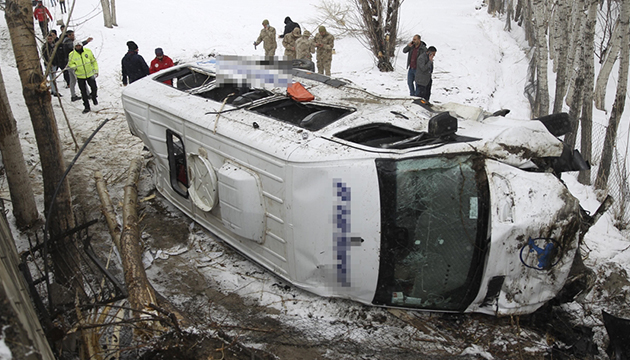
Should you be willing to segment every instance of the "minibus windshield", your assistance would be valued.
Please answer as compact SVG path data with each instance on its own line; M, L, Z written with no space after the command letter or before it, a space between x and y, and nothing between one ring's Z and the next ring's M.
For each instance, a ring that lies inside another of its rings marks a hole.
M488 188L482 159L471 155L442 156L395 160L377 160L380 191L382 228L381 237L381 252L378 284L374 304L440 310L463 311L476 295L483 270L488 221Z

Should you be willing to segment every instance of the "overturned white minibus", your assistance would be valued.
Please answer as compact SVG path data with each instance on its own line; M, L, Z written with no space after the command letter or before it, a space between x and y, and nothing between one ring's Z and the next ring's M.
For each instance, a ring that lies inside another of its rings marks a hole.
M142 79L126 87L123 93L124 110L132 133L141 138L155 158L154 180L160 193L186 214L257 263L302 289L324 296L342 297L373 305L437 311L476 312L500 315L530 313L555 296L565 283L577 249L580 232L581 207L559 178L559 172L587 168L577 151L567 148L558 138L570 123L564 114L537 120L514 120L505 117L506 111L490 114L480 109L456 104L430 105L417 98L390 98L367 92L350 83L297 69L292 70L292 81L301 84L314 99L308 102L287 94L287 86L254 85L250 82L218 75L215 59L206 62L177 66ZM257 77L273 66L273 61L260 61Z

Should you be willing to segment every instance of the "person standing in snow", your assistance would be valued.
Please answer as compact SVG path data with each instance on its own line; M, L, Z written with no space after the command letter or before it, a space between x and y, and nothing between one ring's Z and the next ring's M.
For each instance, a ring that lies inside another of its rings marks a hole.
M65 2L65 0L59 0L59 3L62 14L65 14L67 12Z
M98 64L91 50L83 47L83 43L79 40L75 40L74 45L74 50L68 55L68 67L74 70L77 78L83 101L84 107L83 113L91 112L89 100L91 96L94 105L98 105L97 96L97 90L96 77L98 77ZM87 86L88 84L91 90L90 95L88 95Z
M122 81L125 87L128 83L130 84L150 74L149 68L142 56L138 54L138 47L136 43L132 41L127 41L128 51L123 58L121 62L122 64Z
M322 74L331 75L331 70L332 54L334 46L334 36L327 32L326 28L323 26L319 26L319 33L315 36L314 41L317 51L316 57L317 63L317 67L318 73Z
M265 52L265 57L270 57L274 56L277 47L276 38L276 29L269 25L269 22L266 18L262 23L263 29L262 29L258 38L254 43L255 47L262 42Z
M418 87L416 96L423 98L427 101L431 100L430 99L432 83L432 74L434 67L434 58L437 50L434 46L430 46L424 54L418 58L417 70L415 76L415 80Z
M67 67L69 59L69 54L73 52L75 47L74 45L75 39L75 35L73 30L67 30L65 37L62 38L62 44L59 48L63 47L63 53L64 61L61 67L64 68L64 78L70 89L71 95L71 101L77 101L82 99L76 95L76 90L77 78L73 68ZM82 46L86 45L93 40L91 36L86 40L81 42Z
M418 85L415 81L417 66L418 59L420 56L424 56L427 50L426 45L421 39L420 35L416 34L413 38L412 41L403 48L403 53L408 53L407 60L407 69L408 67L407 81L410 93L410 96L417 96L418 89Z
M63 55L63 51L61 47L55 50L56 42L52 32L47 35L47 42L43 45L41 50L44 61L45 68L49 70L49 78L52 96L61 97L61 95L58 91L55 80L57 72L61 64L64 64Z
M301 35L301 31L299 27L295 27L290 34L285 35L282 43L285 48L284 56L285 56L287 60L292 60L296 58L296 41Z
M37 19L39 23L40 29L44 38L48 35L48 21L53 19L51 14L47 8L43 4L41 0L37 2L37 5L33 11L33 15L35 19Z
M161 70L174 66L172 59L164 54L162 48L156 48L155 53L156 57L151 61L150 72L152 74ZM172 80L165 80L164 83L172 86Z
M296 59L312 60L312 54L315 53L315 45L312 39L310 39L311 33L307 30L305 30L300 38L297 38L295 47L296 49Z
M292 33L292 31L296 28L300 28L299 24L297 22L293 22L290 17L287 16L284 21L285 26L283 34L279 36L279 38L283 38L288 34Z

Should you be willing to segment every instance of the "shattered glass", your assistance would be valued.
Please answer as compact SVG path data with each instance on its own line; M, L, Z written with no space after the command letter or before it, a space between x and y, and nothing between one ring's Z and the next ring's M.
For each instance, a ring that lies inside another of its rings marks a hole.
M382 261L387 265L381 267L381 271L387 271L391 275L379 277L380 288L390 295L391 304L443 310L458 310L469 293L471 277L476 266L475 255L481 201L472 160L470 156L407 159L387 164L380 164L381 186L393 187L383 204L384 208Z

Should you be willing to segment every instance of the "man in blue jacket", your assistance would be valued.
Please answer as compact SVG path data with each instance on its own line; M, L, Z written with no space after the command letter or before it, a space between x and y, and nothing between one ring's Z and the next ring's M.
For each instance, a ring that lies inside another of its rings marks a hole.
M127 41L128 51L125 55L122 60L122 81L125 86L139 79L149 75L150 71L148 66L142 56L138 54L138 47L136 43L132 41Z

